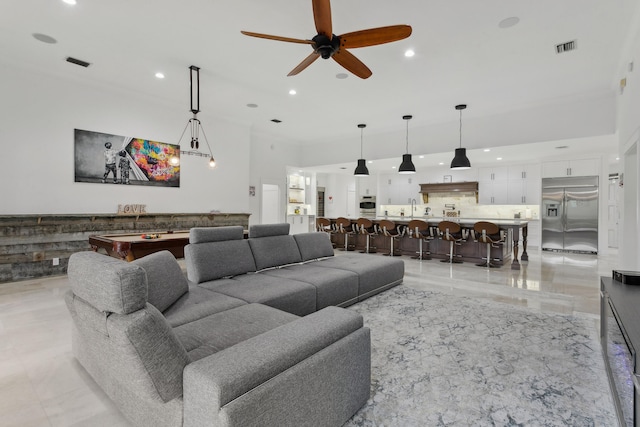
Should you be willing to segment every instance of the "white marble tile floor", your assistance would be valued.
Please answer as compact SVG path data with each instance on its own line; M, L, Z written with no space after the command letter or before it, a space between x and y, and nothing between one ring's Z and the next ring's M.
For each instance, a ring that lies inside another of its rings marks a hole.
M59 277L0 284L0 427L52 426L131 426L72 356L70 339L70 318L62 297L68 288L66 276ZM590 319L596 328L599 315L599 276L609 276L616 265L616 253L604 256L539 252L535 249L529 251L530 262L522 263L522 270L512 270L507 266L497 269L488 269L465 263L452 265L433 260L419 261L402 256L406 267L404 286L418 290L425 290L500 302L544 312L583 315Z

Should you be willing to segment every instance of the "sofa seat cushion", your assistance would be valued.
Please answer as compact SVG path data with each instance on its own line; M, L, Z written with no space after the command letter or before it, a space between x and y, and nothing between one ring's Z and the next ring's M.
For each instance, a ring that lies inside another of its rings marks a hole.
M179 264L171 252L164 250L165 251L156 252L135 260L131 263L142 267L145 271L147 276L148 294L148 302L157 308L160 312L164 311L188 291L188 282Z
M359 277L359 299L361 300L376 292L401 283L404 275L404 262L398 259L383 257L375 255L357 254L346 254L324 259L313 262L312 265L323 268L334 268L347 270L357 273Z
M313 285L316 289L316 311L328 306L345 306L357 302L358 292L358 275L354 272L342 269L335 269L324 267L315 266L314 263L309 263L265 271L258 274L266 275L305 282Z
M314 312L316 308L316 288L308 283L299 281L270 276L258 273L238 276L231 278L212 281L199 284L201 287L252 303L260 303L301 316Z
M298 319L298 316L260 304L248 304L211 315L195 321L174 328L174 333L185 349L191 361L195 361L251 338Z
M188 292L166 310L162 313L172 327L176 327L203 318L207 316L247 304L245 301L205 289L195 285L191 285Z

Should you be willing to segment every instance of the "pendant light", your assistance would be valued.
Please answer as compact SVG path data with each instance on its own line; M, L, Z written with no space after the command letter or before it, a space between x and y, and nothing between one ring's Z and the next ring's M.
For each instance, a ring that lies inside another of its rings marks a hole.
M462 148L462 110L466 109L467 105L465 104L455 105L456 110L460 111L460 147L455 149L455 155L451 163L450 169L455 169L462 170L471 168L470 162L466 155L466 148Z
M363 130L366 126L366 124L357 124L358 128L360 128L361 132L361 155L357 162L357 166L354 172L354 176L368 176L369 174L368 168L366 166L366 161L363 157Z
M409 120L412 119L412 115L406 115L402 117L407 122L406 129L406 154L403 154L402 158L402 162L397 171L401 174L412 174L416 172L415 166L412 161L412 157L409 153L408 146L408 132L409 132L408 128Z

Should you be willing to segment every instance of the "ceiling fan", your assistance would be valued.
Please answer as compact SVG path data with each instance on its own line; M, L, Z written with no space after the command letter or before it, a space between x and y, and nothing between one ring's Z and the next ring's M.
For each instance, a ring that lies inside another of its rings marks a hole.
M330 0L312 0L314 19L318 34L311 39L298 39L251 32L241 31L245 35L255 37L300 44L308 44L312 46L313 52L291 71L288 76L297 75L320 57L324 59L332 58L343 67L355 75L363 79L369 78L373 74L369 68L346 49L378 45L401 40L410 36L413 29L408 25L398 25L374 28L338 35L333 34L331 13Z

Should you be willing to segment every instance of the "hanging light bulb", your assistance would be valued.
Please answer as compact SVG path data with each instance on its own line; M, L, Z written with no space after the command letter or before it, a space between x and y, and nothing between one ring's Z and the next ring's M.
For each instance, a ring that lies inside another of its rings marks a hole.
M412 161L412 157L409 153L408 146L408 124L410 119L412 119L412 115L406 115L402 117L407 122L406 129L406 154L403 154L402 158L402 162L397 171L401 174L412 174L416 172L415 166Z
M361 132L361 155L357 162L357 166L354 172L354 176L368 176L369 174L368 168L366 166L366 161L363 157L363 130L366 126L366 124L358 124L358 128L360 128Z
M462 170L471 168L470 162L466 155L466 148L462 148L462 110L466 109L467 105L465 104L455 105L456 110L460 111L460 147L455 149L455 155L451 163L450 168L455 169Z

